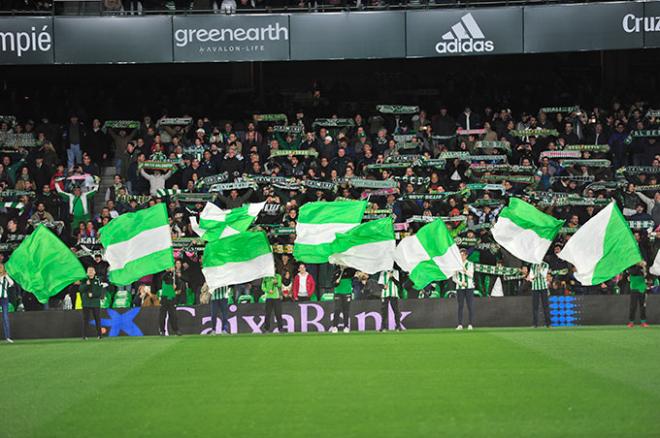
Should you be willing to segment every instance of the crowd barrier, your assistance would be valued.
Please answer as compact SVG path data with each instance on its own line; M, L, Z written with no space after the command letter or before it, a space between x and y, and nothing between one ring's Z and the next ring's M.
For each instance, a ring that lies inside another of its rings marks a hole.
M553 296L550 300L550 309L553 326L608 325L622 325L628 322L629 296ZM80 311L45 310L10 314L12 337L16 339L81 337L82 316ZM532 303L530 295L521 297L475 298L475 327L527 327L532 325ZM450 328L457 325L456 299L445 299L401 300L402 324L405 329ZM134 308L102 311L102 325L107 336L145 336L158 334L159 308ZM333 309L333 302L317 302L297 303L285 302L283 306L284 330L290 332L325 332L330 328ZM376 330L381 328L394 329L394 319L390 309L383 327L380 312L380 301L376 300L354 301L351 307L351 329L355 331ZM229 324L231 333L262 333L265 306L261 304L229 305ZM211 333L210 305L178 307L177 314L180 330L185 335ZM653 324L660 323L660 296L647 296L648 323ZM90 325L88 335L94 333ZM464 316L467 322L467 308Z

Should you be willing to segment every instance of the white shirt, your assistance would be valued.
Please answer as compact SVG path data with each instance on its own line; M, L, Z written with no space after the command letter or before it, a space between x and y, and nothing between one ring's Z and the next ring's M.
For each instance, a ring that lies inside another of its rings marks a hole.
M6 274L2 275L4 276L0 276L0 298L8 298L8 288L14 285L14 281Z
M298 296L304 297L308 297L307 284L307 276L310 274L306 273L303 274L301 273L298 274L299 278L299 289Z

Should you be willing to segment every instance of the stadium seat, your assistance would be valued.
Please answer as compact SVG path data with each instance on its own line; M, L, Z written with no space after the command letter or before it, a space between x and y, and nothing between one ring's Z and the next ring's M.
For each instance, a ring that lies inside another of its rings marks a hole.
M238 297L238 304L253 303L255 302L254 297L251 295L240 295L242 296Z
M187 288L186 291L186 305L194 305L195 303L195 295L192 289L191 288Z
M118 290L115 295L113 301L112 308L117 309L131 308L131 296L129 292L125 290Z
M323 302L329 301L333 301L334 299L334 294L332 293L324 293L321 297L320 301Z
M10 302L8 305L8 312L11 313L15 311L15 309L14 305ZM2 311L2 306L0 306L0 311Z

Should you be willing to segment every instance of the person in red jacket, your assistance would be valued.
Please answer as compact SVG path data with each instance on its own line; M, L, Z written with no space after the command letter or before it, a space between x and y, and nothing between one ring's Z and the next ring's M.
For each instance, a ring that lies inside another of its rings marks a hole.
M293 296L295 301L309 301L314 294L316 285L314 280L312 276L307 272L305 264L300 263L298 270L299 272L295 277L293 283Z

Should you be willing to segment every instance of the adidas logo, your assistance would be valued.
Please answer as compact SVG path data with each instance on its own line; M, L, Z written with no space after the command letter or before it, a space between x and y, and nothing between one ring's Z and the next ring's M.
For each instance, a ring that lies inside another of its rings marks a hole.
M443 54L449 53L453 54L464 53L473 53L492 52L496 46L492 40L486 40L484 34L470 12L462 17L460 21L451 27L451 31L445 33L442 37L442 41L437 43L435 47L436 52Z

